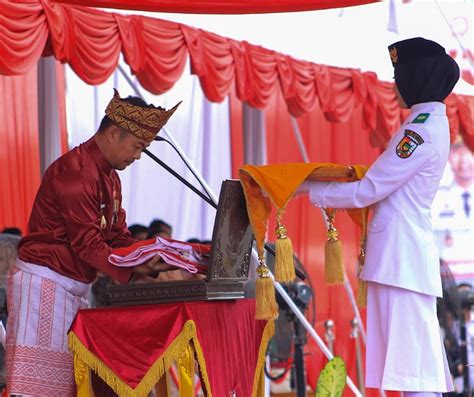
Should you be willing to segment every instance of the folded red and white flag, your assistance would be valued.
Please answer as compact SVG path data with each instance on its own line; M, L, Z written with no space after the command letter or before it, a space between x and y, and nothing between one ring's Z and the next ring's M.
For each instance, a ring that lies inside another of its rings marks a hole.
M206 273L211 249L211 246L207 244L189 243L162 237L157 237L149 240L140 241L130 246L113 249L108 259L111 264L121 267L132 267L144 263L153 257L159 255L163 261L168 264L187 271L191 273Z

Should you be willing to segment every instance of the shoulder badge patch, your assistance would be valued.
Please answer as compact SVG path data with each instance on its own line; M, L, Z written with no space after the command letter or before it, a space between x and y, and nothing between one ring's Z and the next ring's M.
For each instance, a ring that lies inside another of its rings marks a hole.
M427 120L430 115L430 113L421 113L411 122L414 123L423 123Z
M412 130L406 129L403 137L396 147L396 153L399 158L405 159L411 156L411 155L419 145L423 144L424 142L423 138L419 134Z

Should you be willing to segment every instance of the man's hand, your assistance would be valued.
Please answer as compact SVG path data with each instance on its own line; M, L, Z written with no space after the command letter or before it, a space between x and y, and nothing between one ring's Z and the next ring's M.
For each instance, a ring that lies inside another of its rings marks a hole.
M133 268L133 273L139 276L147 276L151 277L156 278L160 272L164 272L175 269L175 267L171 266L166 263L161 261L161 256L157 255L152 258L146 262Z

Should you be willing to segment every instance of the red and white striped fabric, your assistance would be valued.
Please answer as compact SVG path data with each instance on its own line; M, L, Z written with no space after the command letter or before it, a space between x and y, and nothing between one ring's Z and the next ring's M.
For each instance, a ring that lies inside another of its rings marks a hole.
M158 254L164 262L168 264L187 271L190 273L206 273L211 249L210 245L205 244L189 243L160 237L138 242L128 247L117 248L113 250L108 259L111 264L121 267L130 267L139 265L145 262Z
M86 298L90 285L67 278L46 267L24 262L18 259L8 278L8 320L6 338L6 354L7 382L9 393L16 395L43 397L72 397L76 396L73 365L73 357L68 348L67 332L78 310L87 307Z

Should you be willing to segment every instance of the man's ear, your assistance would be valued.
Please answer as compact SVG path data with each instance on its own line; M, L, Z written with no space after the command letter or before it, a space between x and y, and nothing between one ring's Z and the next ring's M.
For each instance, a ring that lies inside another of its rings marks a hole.
M110 143L114 142L118 142L120 138L121 133L120 128L115 125L111 125L107 130L107 138Z

